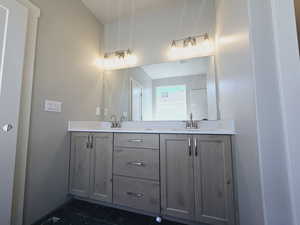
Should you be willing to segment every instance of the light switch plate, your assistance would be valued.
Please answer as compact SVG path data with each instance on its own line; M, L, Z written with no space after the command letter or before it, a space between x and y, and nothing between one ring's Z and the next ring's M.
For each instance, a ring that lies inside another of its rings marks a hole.
M48 112L62 112L62 102L55 101L49 100L45 100L44 110Z

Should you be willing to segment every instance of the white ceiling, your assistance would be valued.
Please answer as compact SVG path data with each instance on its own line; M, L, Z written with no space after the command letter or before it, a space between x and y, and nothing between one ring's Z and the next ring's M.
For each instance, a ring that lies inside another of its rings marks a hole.
M82 0L86 7L91 10L94 15L104 24L110 23L117 19L121 17L128 16L132 14L133 4L136 12L140 12L144 10L148 10L173 6L181 0Z
M162 63L160 64L147 65L140 67L153 79L158 79L183 76L195 75L206 74L208 73L209 65L209 57L201 57L203 58L198 58L173 62Z

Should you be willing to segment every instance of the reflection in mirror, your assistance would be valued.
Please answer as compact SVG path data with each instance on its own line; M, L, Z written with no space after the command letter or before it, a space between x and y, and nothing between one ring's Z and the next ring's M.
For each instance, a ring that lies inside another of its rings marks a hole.
M214 57L204 57L185 60L176 61L119 70L105 71L103 75L103 92L102 101L104 112L105 120L109 120L112 115L125 118L127 120L140 121L167 120L187 120L192 112L194 120L214 120L218 119L216 81Z

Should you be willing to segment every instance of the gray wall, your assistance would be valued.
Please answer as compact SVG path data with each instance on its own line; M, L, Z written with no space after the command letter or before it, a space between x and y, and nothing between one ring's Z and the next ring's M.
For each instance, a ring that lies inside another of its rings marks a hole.
M220 110L222 119L235 119L237 134L233 140L235 157L236 176L238 191L241 225L267 225L293 224L292 219L289 191L289 183L286 165L285 147L278 82L276 60L275 56L270 2L258 0L219 0L217 10L217 64L220 92Z
M251 0L249 5L250 9L251 38L252 44L253 66L255 86L259 141L259 149L261 169L262 185L265 213L265 220L267 225L293 224L293 220L289 181L289 177L287 167L287 162L286 147L283 120L283 110L281 102L279 86L278 69L274 39L273 18L272 8L270 0L263 1L259 0Z
M100 101L99 96L99 85L100 79L99 72L93 63L99 54L103 37L103 27L96 19L84 6L80 0L32 0L41 10L41 17L39 23L38 37L32 108L26 189L25 200L25 224L28 225L51 211L66 201L69 154L67 147L67 120L96 120L95 110ZM62 113L51 113L43 111L44 99L63 101Z
M278 69L280 92L284 130L285 142L288 166L290 189L292 196L291 198L293 207L294 224L300 224L300 172L300 155L299 146L300 134L299 130L300 118L300 105L297 101L300 95L300 75L299 46L297 39L297 33L294 8L294 0L276 1L278 0L270 0L272 8L272 11L275 37L276 54L278 62Z
M190 0L186 1L180 0L173 0L173 5L159 9L155 9L135 13L135 23L133 28L130 17L120 19L122 21L115 21L110 24L105 24L105 51L113 51L117 49L125 49L132 48L138 57L138 65L142 65L155 64L169 61L168 52L172 39L179 39L200 34L206 32L210 33L212 37L214 35L215 21L215 0ZM183 6L186 2L186 7Z
M264 219L263 202L262 198L260 166L259 162L258 145L257 120L253 72L252 67L249 32L249 22L247 0L220 0L217 7L217 19L216 40L218 41L216 62L219 80L220 102L220 109L221 119L234 119L237 133L233 140L235 159L236 180L238 184L238 193L241 225L264 225Z

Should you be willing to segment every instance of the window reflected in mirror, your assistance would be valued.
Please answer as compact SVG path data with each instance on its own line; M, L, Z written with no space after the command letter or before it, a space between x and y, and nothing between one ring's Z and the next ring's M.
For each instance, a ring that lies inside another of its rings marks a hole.
M175 85L171 86L159 86L155 87L154 92L155 90L155 103L153 104L155 107L155 119L160 120L185 120L187 117L187 97L186 95L187 89L186 85Z

